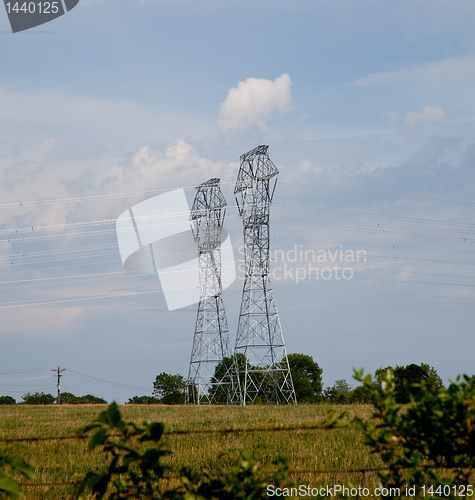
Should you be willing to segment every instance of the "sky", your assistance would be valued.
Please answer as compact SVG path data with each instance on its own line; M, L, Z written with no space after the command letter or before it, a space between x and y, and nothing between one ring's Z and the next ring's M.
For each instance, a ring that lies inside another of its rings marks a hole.
M232 344L235 340L243 280L239 268L242 231L233 192L241 155L259 145L268 144L270 157L280 171L271 212L272 279L287 352L310 354L322 369L325 387L343 378L352 383L353 367L370 373L379 367L426 363L436 368L445 383L463 373L474 374L475 246L475 5L472 0L401 0L395 1L355 0L81 0L72 11L46 24L13 35L6 12L0 12L0 393L20 400L24 392L56 392L53 368L63 367L62 390L81 395L89 393L123 403L134 395L151 394L156 375L163 372L187 376L196 317L196 304L168 312L159 278L124 271L115 232L115 220L127 209L157 194L183 187L190 207L196 185L217 176L228 205L226 224L235 252L237 279L223 293ZM328 262L338 252L366 255L357 262L346 262L350 279L308 277L309 265L322 268L311 256L325 255Z

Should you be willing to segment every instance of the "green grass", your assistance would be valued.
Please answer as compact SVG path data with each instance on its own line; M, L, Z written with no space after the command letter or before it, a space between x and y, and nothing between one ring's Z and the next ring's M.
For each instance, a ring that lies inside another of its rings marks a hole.
M342 470L379 467L381 463L378 457L370 454L357 431L349 428L329 430L304 430L294 431L191 435L172 435L164 437L164 446L173 453L165 459L170 468L170 474L176 474L182 466L188 466L197 471L206 469L214 473L221 473L236 463L244 450L249 451L271 470L273 461L279 454L286 453L289 457L290 470ZM318 424L325 416L327 408L322 405L228 407L224 406L199 406L123 405L120 409L125 420L139 423L145 420L164 422L166 430L187 430L292 426ZM93 421L106 406L95 405L21 406L0 406L0 439L74 435L77 428ZM87 440L32 442L22 446L16 451L36 469L36 483L68 483L75 473L83 474L88 470L100 470L105 458L99 452L87 453ZM292 475L295 482L314 486L326 481L332 484L348 481L358 484L364 481L367 486L377 485L377 474L326 474L318 475L305 473ZM29 486L24 489L27 498L53 500L67 498L65 492L66 486ZM335 411L348 411L347 421L357 414L365 418L370 416L372 408L368 405L332 406ZM166 482L169 487L179 485L175 478ZM223 452L225 456L218 460L218 455Z

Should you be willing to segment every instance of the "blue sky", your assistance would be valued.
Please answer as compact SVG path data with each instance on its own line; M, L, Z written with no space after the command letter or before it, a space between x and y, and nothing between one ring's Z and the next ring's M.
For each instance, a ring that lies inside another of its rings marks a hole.
M0 372L39 368L32 376L48 377L53 366L66 366L62 388L78 393L91 393L123 402L134 394L150 392L154 377L162 371L187 375L196 308L167 313L162 292L106 298L117 291L160 286L157 277L130 276L123 271L112 225L74 226L70 224L115 220L124 210L150 196L142 191L184 187L191 204L194 185L218 175L229 206L227 225L237 251L241 226L234 208L232 189L241 154L260 144L268 144L270 157L280 170L271 227L272 247L288 250L300 245L312 250L363 249L371 255L348 282L274 280L275 293L288 352L310 353L323 369L325 386L342 377L350 380L353 366L372 371L381 366L424 362L433 365L445 381L461 373L473 373L475 281L474 125L475 121L475 6L472 1L319 1L81 0L73 10L52 22L22 33L12 34L6 13L0 14L0 172L1 214ZM53 378L11 381L29 374L2 374L0 392L20 398L23 390L53 390ZM235 338L242 282L238 280L224 294L232 342ZM72 371L137 388L130 390L76 378ZM23 232L33 226L34 238Z

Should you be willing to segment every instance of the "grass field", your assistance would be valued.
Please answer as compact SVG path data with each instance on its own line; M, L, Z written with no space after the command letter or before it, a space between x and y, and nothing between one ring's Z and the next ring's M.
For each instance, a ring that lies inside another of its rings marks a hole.
M331 430L301 430L295 431L192 435L173 435L164 437L164 445L173 453L165 459L171 470L169 474L176 474L184 464L198 471L206 469L212 472L220 472L237 463L242 452L247 450L270 468L273 459L284 452L290 457L289 464L291 470L342 470L378 467L382 465L378 457L370 454L358 432L352 429L335 429ZM120 407L124 420L139 423L146 419L165 423L166 430L185 430L293 426L316 424L324 418L327 408L322 405L225 407L221 406L199 406L124 405ZM94 405L30 406L20 405L16 406L0 406L0 439L74 435L77 428L93 421L106 406ZM36 470L36 483L65 483L70 481L74 473L85 473L88 469L100 470L104 456L97 452L87 453L87 441L68 440L64 441L45 441L28 443L17 450ZM319 475L306 473L292 475L297 484L315 485L327 481L332 484L350 481L355 484L364 484L369 487L377 485L376 473L358 474L325 474ZM55 500L67 498L65 485L47 486L37 486L33 485L24 486L26 498ZM332 406L335 411L348 411L347 421L356 414L366 418L370 416L371 409L369 405ZM177 479L169 479L167 487L179 485ZM218 461L217 457L220 452L226 452L226 456Z

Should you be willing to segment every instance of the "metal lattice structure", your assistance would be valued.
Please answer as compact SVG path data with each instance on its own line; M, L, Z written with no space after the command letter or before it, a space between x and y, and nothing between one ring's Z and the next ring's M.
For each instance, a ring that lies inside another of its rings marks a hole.
M189 372L186 395L186 403L192 404L215 403L230 403L232 398L233 377L230 376L231 368L232 350L229 337L229 331L222 296L221 265L221 246L226 203L219 186L219 179L214 178L196 187L196 193L190 217L193 222L193 234L198 247L200 295Z
M270 278L269 237L269 211L277 180L278 170L269 158L267 153L268 147L263 145L256 148L240 157L241 163L234 192L240 215L243 221L243 226L245 254L245 276L235 349L235 355L238 365L242 404L260 402L280 404L284 403L296 403L296 397L286 353L285 345Z

